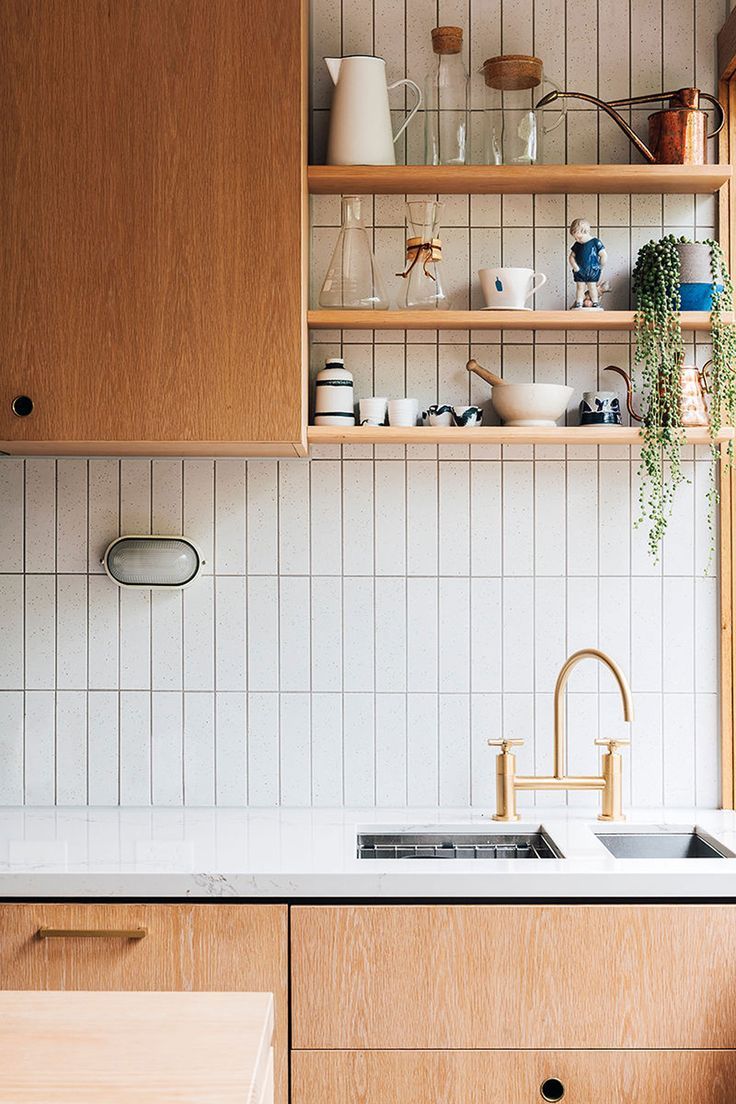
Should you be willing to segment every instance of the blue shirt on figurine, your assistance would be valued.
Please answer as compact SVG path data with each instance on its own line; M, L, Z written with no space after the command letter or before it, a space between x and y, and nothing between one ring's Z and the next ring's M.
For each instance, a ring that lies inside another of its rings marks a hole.
M571 247L571 252L579 269L573 273L575 281L584 283L597 282L601 275L601 265L599 259L599 255L605 248L600 239L593 237L586 241L575 241Z

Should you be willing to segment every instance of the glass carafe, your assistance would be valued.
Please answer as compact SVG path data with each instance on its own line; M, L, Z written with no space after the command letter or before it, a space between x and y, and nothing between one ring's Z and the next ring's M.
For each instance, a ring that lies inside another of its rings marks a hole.
M319 306L328 309L368 309L385 310L389 308L389 300L385 285L372 250L370 236L361 218L362 196L343 196L342 201L342 223L335 248L319 296Z
M534 106L547 90L559 88L555 83L544 76L542 61L538 58L522 55L504 55L486 60L481 71L485 82L484 97L483 161L488 164L533 164L543 159L543 136L561 124L565 113L560 110L535 111Z
M414 200L406 203L410 233L407 239L406 268L402 275L405 282L400 304L407 309L439 309L447 307L447 303L440 272L442 249L439 234L439 221L443 205L433 200Z
M444 26L432 29L432 43L435 56L433 64L425 80L424 96L425 100L425 164L450 165L469 163L468 102L468 75L462 56L463 31L460 27Z

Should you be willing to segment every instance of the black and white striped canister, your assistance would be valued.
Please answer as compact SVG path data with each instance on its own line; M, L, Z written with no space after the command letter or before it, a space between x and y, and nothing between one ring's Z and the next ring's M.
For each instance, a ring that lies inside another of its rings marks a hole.
M355 425L353 376L344 366L344 361L340 358L331 358L325 361L325 367L317 373L315 388L315 425L330 426Z

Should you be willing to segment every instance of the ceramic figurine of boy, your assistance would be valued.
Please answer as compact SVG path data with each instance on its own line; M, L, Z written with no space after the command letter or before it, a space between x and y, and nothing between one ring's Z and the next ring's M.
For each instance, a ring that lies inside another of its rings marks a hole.
M607 259L606 251L602 242L592 234L589 222L584 219L575 219L570 226L570 234L575 239L569 254L568 261L573 273L576 289L576 298L572 309L601 309L600 292L604 289L600 287L602 271Z

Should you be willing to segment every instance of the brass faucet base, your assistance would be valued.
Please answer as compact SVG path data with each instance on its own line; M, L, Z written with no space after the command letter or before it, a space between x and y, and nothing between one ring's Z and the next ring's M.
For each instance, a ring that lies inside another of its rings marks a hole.
M499 813L493 815L492 820L500 822L517 822L521 820L520 814L511 815L511 814L504 815Z
M598 820L608 822L622 822L626 821L626 816L622 814L620 815L610 815L602 813L598 815Z

